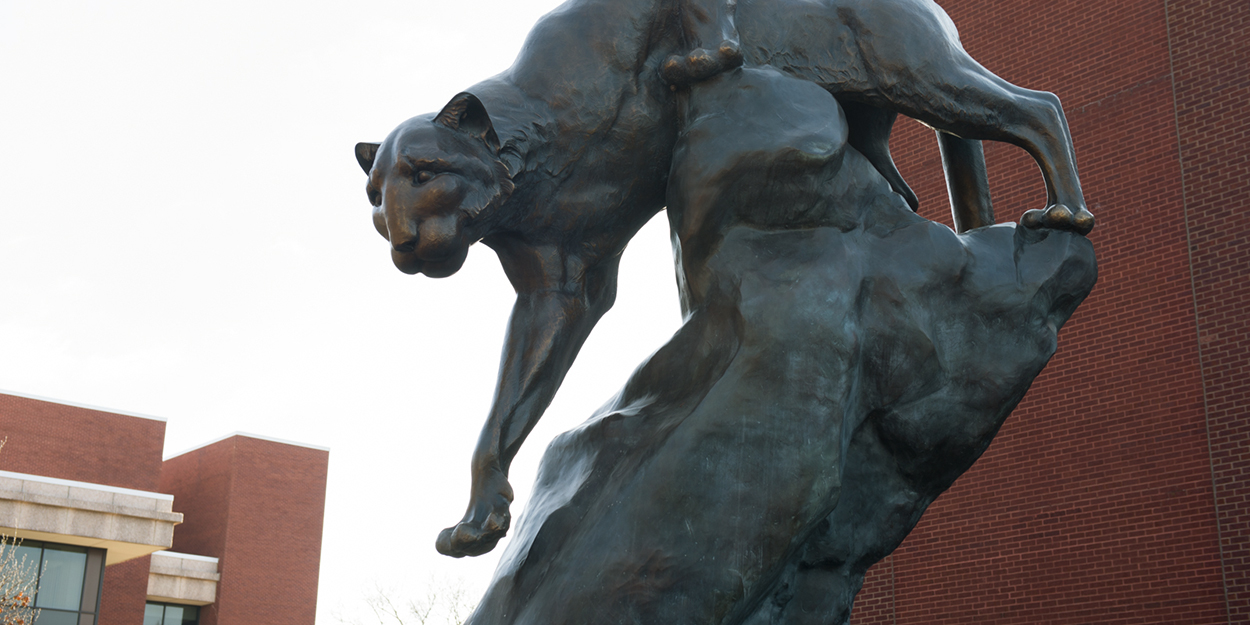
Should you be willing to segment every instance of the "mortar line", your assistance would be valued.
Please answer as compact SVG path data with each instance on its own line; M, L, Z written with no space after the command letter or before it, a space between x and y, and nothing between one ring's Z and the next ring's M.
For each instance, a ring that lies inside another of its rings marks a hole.
M1172 97L1174 129L1176 134L1177 160L1180 171L1182 209L1185 231L1187 257L1193 308L1195 339L1197 350L1203 409L1204 424L1208 448L1208 464L1211 476L1212 500L1215 516L1222 588L1226 613L1226 622L1231 625L1231 611L1228 588L1226 559L1223 540L1223 531L1211 433L1208 394L1196 282L1193 259L1193 246L1190 222L1187 187L1176 85L1174 56L1169 5L1169 0L1164 0L1165 28L1167 38L1169 69Z

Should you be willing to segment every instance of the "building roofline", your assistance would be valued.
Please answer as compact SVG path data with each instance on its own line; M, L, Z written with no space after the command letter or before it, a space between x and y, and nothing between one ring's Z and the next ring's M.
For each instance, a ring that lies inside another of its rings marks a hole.
M27 399L68 406L101 412L162 422L168 422L166 418L93 405L47 397L3 389L0 389L0 394L8 395Z
M239 431L235 431L168 456L163 459L166 461L172 459L217 443L232 437L239 436L294 446L329 452L331 448L322 446L284 439Z
M219 558L215 557L164 550L154 552L152 555L207 562L211 562L215 563L219 562Z

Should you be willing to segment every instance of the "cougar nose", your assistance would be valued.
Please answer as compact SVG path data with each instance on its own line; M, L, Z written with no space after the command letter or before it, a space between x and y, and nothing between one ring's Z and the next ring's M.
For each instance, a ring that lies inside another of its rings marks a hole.
M388 237L394 250L401 253L410 253L415 250L419 241L418 226L413 220L402 217L393 217L387 222Z
M418 242L415 236L406 240L396 243L393 242L393 247L395 251L406 254L413 252L416 248Z

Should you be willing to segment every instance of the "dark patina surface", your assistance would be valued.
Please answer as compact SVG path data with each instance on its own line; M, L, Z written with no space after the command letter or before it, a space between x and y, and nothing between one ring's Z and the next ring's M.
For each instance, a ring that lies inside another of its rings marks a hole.
M512 69L457 96L440 113L407 120L382 143L357 145L377 226L400 270L440 277L454 273L478 239L495 249L517 293L494 404L474 456L471 501L463 520L440 535L437 548L450 556L476 555L492 549L510 526L507 466L558 388L587 335L613 301L619 255L642 224L667 205L686 321L675 337L637 370L616 399L582 426L556 439L544 457L534 496L472 623L845 623L866 569L895 548L933 500L976 460L1055 349L1057 331L1093 287L1096 269L1068 131L1056 97L1003 82L965 55L947 15L928 0L679 2L573 0L539 22ZM937 128L958 233L914 215L915 197L889 158L888 134L898 112ZM994 225L979 139L1015 142L1038 159L1050 201L1015 224Z

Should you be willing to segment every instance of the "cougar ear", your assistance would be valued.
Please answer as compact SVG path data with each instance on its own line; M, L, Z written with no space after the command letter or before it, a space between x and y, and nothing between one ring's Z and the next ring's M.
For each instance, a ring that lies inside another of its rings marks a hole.
M462 92L454 97L435 118L435 122L446 127L468 133L481 139L496 153L499 149L499 141L495 132L493 126L484 106L476 96L466 92Z
M366 174L370 173L374 163L380 144L360 142L355 145L355 155L358 162Z

